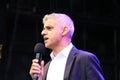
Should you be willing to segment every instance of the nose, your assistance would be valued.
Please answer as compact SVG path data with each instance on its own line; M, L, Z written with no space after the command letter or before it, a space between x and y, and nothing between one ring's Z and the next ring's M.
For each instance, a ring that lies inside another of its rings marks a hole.
M43 29L41 33L42 36L46 35L45 34L45 30Z

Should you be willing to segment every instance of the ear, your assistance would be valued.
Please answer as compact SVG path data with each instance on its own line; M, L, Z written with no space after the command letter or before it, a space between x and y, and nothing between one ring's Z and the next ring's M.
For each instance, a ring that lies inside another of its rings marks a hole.
M68 34L69 30L70 29L66 26L64 27L63 28L62 36L64 36Z

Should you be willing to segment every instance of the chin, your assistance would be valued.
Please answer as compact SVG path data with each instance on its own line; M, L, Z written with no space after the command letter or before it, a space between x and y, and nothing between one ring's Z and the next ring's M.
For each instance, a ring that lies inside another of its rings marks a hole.
M45 47L49 49L51 49L51 46L47 44L45 44Z
M49 45L47 44L44 45L46 46L44 47L49 48Z

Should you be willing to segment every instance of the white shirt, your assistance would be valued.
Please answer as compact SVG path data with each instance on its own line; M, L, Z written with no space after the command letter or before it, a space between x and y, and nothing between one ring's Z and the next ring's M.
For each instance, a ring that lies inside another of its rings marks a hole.
M47 75L47 80L63 80L64 76L64 72L67 59L70 51L73 45L72 44L71 42L69 45L60 52L58 54L56 57L53 55L53 51L50 55L52 59L51 63L50 63Z

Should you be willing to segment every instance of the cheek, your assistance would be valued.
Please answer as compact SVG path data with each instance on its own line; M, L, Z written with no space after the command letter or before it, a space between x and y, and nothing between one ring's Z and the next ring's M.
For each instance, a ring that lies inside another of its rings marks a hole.
M51 39L52 42L59 42L61 39L61 34L56 33L56 34L53 35Z
M51 39L52 42L58 40L61 40L62 36L62 32L59 30L55 30L57 31L52 31L54 32L50 33L52 35L48 35L52 38ZM54 41L52 41L52 40L53 40Z
M55 32L57 36L61 37L60 36L62 35L62 31L61 28L57 30L55 31L57 32Z

